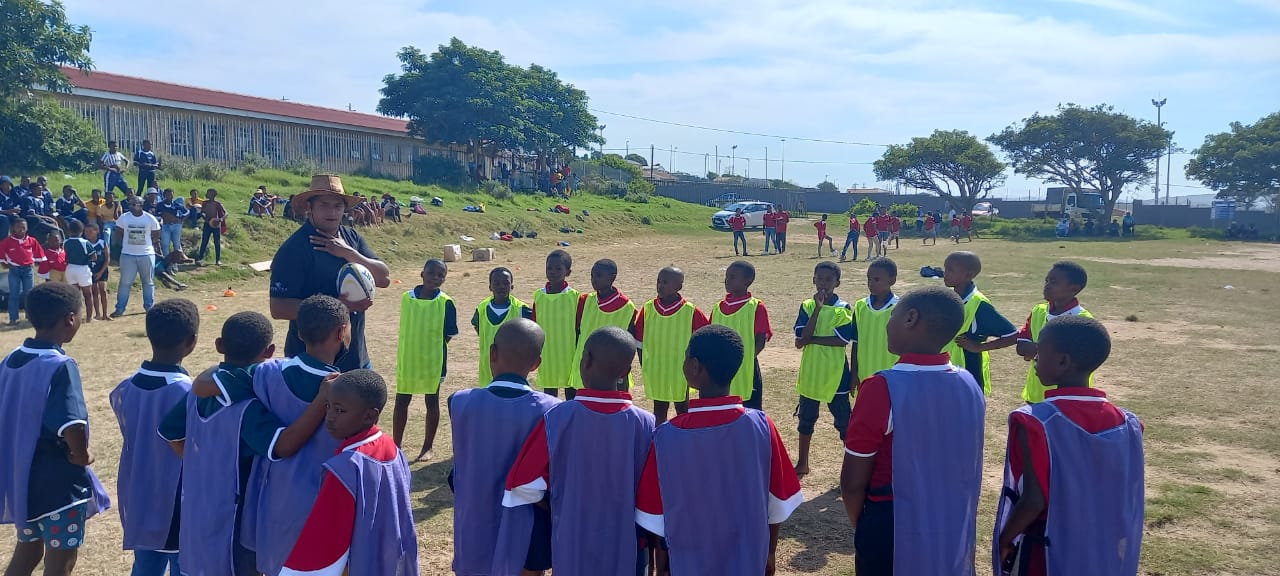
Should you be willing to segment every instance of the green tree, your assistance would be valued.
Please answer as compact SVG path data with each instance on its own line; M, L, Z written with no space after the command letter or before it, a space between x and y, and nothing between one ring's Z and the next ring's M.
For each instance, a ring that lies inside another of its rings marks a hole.
M706 179L710 181L713 181L719 178L719 174L716 173L712 171L708 171L707 176L706 174Z
M969 212L975 203L988 196L990 191L1004 182L1006 165L998 160L985 144L967 132L960 130L935 130L929 137L914 137L908 145L891 145L874 165L874 172L878 180L895 181L933 193L944 199L958 211Z
M839 191L836 185L829 181L823 181L816 186L816 190L823 192L837 192Z
M1048 115L1035 114L989 137L989 141L1002 149L1017 173L1078 189L1096 189L1102 193L1106 201L1106 215L1111 214L1125 186L1142 184L1153 176L1152 160L1164 151L1171 141L1172 133L1152 123L1117 112L1110 106L1102 105L1086 108L1073 104L1058 107L1056 114Z
M647 160L641 155L636 153L629 153L625 158L626 160L634 162L642 166L647 166L648 164Z
M6 99L25 94L28 89L38 86L54 91L69 91L71 85L59 67L64 66L74 67L86 72L92 68L92 60L87 56L92 35L88 26L74 26L67 22L64 7L60 1L22 0L2 0L0 4L0 98Z
M94 124L48 97L0 99L0 160L14 168L40 168L53 170L76 171L90 168L96 159L96 155L104 146L105 138Z
M1208 135L1186 167L1187 177L1217 191L1219 197L1232 198L1251 204L1260 199L1280 193L1280 111L1260 119L1252 125L1243 125L1238 122L1231 123L1229 132Z
M537 152L542 158L561 157L572 157L574 149L604 142L597 131L596 118L588 111L588 99L585 92L560 80L555 72L536 64L531 64L528 69L515 68L515 73L521 82L519 92L521 98L519 111L527 130L525 149Z

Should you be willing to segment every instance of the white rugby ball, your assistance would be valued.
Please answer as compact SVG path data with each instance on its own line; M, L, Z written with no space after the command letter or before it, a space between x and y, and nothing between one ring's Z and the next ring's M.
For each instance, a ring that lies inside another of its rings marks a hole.
M363 265L356 263L348 263L340 268L337 277L337 290L339 295L348 302L355 303L373 299L376 288L374 278L369 270Z

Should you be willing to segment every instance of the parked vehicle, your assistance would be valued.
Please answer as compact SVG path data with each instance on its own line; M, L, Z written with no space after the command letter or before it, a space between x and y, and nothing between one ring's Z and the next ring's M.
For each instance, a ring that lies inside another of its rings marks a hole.
M1097 221L1110 221L1102 216L1105 209L1105 200L1100 192L1093 190L1081 190L1064 187L1052 187L1046 189L1046 199L1044 203L1032 205L1032 211L1036 217L1045 217L1059 219L1065 216L1072 219L1091 219Z
M972 216L994 216L999 214L999 209L993 206L992 202L979 202L975 204L971 212Z
M713 228L726 230L730 229L729 220L739 208L743 210L747 228L762 228L764 223L764 215L771 204L767 202L757 201L746 201L729 204L725 209L714 213L711 223Z
M705 204L709 207L720 207L722 208L732 204L744 201L737 192L728 192L714 198Z

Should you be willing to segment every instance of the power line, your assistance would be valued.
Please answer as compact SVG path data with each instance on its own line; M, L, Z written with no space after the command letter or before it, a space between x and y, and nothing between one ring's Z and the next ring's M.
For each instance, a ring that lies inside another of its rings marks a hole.
M760 137L787 140L821 143L876 147L889 147L889 144L881 144L849 141L768 134L746 131L710 127L643 117L633 115L614 112L593 108L588 108L593 112L648 122L680 127L716 132Z
M785 163L792 164L849 165L873 165L873 162L859 162L797 159L788 158ZM715 156L715 154L654 147L653 152L671 153L688 156ZM721 154L720 158L726 160L732 158L747 161L764 162L766 158L744 156L740 155L734 156ZM620 152L629 150L625 148L604 148L604 152ZM766 162L773 164L783 162L781 158L769 157ZM630 152L644 156L641 152L645 148L632 148Z

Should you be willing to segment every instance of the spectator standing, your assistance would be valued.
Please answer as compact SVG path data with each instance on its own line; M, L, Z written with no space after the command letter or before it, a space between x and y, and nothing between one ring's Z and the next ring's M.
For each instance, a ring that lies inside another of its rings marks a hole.
M101 204L96 208L96 217L105 246L109 249L113 244L113 239L118 239L118 235L115 234L116 225L116 221L122 214L122 206L116 199L114 192L106 192Z
M216 200L217 194L216 189L209 188L206 193L205 200L201 207L205 222L202 231L201 244L195 259L199 265L206 258L210 236L214 238L215 265L221 266L221 239L226 230L226 211L220 202Z
M19 217L21 210L18 198L19 194L13 183L12 179L8 176L0 176L0 237L7 237L9 233L10 224L15 218Z
M747 245L744 233L746 222L742 209L738 209L733 216L729 218L728 222L732 231L735 255L739 255L738 246L740 241L742 245L742 251L741 255L749 255L747 252Z
M175 199L175 194L173 188L166 188L163 192L163 199L155 205L155 213L161 222L161 254L166 257L173 252L182 252L181 236L184 219L188 216L188 211L181 199Z
M138 181L137 190L144 190L148 188L159 188L156 177L156 172L161 168L161 163L160 159L152 149L152 143L148 140L143 140L141 149L136 150L133 161L138 170Z
M763 229L765 241L764 250L765 255L770 254L770 246L774 243L774 239L776 227L776 214L773 205L771 204L767 206L765 214L763 216Z
M203 214L202 209L202 201L199 196L199 191L196 189L191 189L189 193L189 197L186 202L186 206L189 212L188 219L188 224L193 228L195 228Z
M142 201L136 197L129 200L129 211L118 218L115 225L121 230L122 243L119 264L120 281L118 286L116 307L111 316L115 318L121 317L127 307L135 278L141 278L144 310L149 310L154 302L154 269L155 259L160 243L160 222L151 214L143 211Z
M104 171L104 189L108 194L117 188L127 193L129 189L123 175L123 170L127 168L129 161L123 154L119 152L117 141L109 141L109 150L99 159L99 168Z
M27 224L25 220L18 219L13 222L10 228L10 235L0 241L0 257L8 272L8 298L9 326L18 324L19 312L23 299L33 289L36 266L45 260L44 249L35 238L27 234Z
M925 214L921 207L917 206L916 211L916 230L917 234L921 234L924 230Z
M1131 212L1126 212L1122 219L1122 236L1132 237L1134 234L1135 224L1135 220Z

